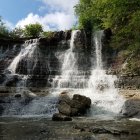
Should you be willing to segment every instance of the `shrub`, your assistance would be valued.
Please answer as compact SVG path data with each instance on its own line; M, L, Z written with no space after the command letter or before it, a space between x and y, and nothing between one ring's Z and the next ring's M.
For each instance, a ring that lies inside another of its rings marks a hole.
M30 24L25 26L24 32L24 36L27 37L35 37L36 38L40 36L40 35L43 31L43 30L42 26L38 23L34 24Z

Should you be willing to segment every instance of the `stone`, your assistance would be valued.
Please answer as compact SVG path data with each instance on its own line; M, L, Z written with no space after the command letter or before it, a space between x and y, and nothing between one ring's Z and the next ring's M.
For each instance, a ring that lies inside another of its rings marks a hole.
M0 104L5 103L7 103L2 99L0 99Z
M71 100L72 99L68 96L67 92L62 92L59 97L59 103L64 102L68 103L69 104Z
M53 115L52 120L55 121L72 121L72 118L61 114L59 113L57 113Z
M121 114L125 115L123 116L126 117L133 117L140 118L140 100L138 99L130 99L126 101L122 109Z
M23 93L23 95L27 98L34 98L38 96L32 92L28 90L24 90Z
M87 108L89 108L91 105L91 99L85 96L79 95L80 94L76 94L73 96L73 100L76 100L80 102Z
M0 114L1 116L4 110L3 106L1 104L0 107Z
M5 85L9 87L16 86L16 84L19 80L19 76L18 75L14 75L8 79L5 84Z
M112 29L108 28L104 30L104 34L107 40L110 40L111 36L113 35L111 30Z
M62 101L58 104L58 108L59 112L65 115L70 116L71 112L71 106L64 101L62 103Z
M62 92L60 95L58 104L57 108L58 106L58 111L62 114L69 116L77 116L84 115L90 107L91 105L91 99L87 97L77 94L74 95L72 99L70 98L66 92Z
M13 97L17 98L21 98L22 97L21 94L15 94L15 96Z

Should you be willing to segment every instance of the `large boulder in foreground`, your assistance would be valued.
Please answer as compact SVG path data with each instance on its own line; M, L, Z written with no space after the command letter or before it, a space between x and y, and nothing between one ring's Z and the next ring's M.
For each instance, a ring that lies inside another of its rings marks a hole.
M91 104L91 99L87 97L77 94L74 95L72 99L66 94L61 94L58 105L58 109L61 114L68 116L80 116L86 114L87 110L90 108Z
M140 118L140 100L138 99L129 99L131 100L127 100L124 105L121 112L125 117L133 117Z

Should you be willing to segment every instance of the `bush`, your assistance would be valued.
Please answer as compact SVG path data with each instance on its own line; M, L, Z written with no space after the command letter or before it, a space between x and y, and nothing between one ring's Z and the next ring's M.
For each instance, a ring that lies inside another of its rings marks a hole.
M8 37L9 35L9 31L2 20L0 16L0 37Z
M10 37L15 38L20 38L24 36L24 30L20 28L16 28L10 32Z
M24 36L27 37L35 37L36 38L40 36L43 31L43 29L41 25L37 23L35 24L30 24L25 26L24 32Z
M44 32L42 33L42 37L48 38L52 38L54 34L54 32L50 31L46 32Z

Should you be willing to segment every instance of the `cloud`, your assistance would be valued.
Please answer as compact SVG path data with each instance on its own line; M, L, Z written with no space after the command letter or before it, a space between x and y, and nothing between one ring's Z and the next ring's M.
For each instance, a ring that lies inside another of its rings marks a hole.
M16 27L19 27L24 28L24 26L30 24L39 23L43 26L44 30L58 30L56 29L61 30L70 29L72 26L74 22L76 22L75 16L73 15L66 14L61 12L57 12L53 13L47 14L46 15L42 17L36 14L35 15L32 13L29 14L26 18L21 20L17 23Z
M70 13L68 14L72 13L73 15L74 12L73 7L77 4L79 0L40 0L47 6L49 6L52 11L64 11L66 13Z
M7 20L3 20L4 23L6 27L10 30L14 29L14 24L10 22Z
M43 2L43 6L40 6L39 11L47 9L46 15L40 16L37 14L30 13L24 18L17 22L16 27L20 27L19 26L23 28L26 25L30 24L39 23L43 26L44 30L62 30L69 29L75 24L77 20L74 14L74 10L73 8L78 2L78 0L45 0L39 0Z

